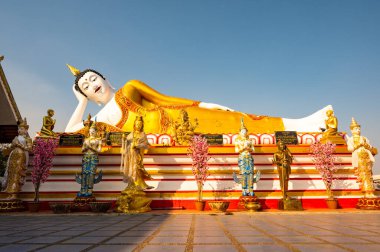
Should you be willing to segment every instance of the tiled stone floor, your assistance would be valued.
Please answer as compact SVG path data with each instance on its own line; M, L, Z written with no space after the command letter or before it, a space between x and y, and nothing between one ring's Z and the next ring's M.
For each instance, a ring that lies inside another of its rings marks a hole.
M217 252L244 251L352 251L380 251L380 211L364 211L300 212L263 212L253 213L239 212L228 215L207 213L199 214L184 211L173 214L166 212L154 212L138 215L118 215L114 214L96 215L59 215L47 214L43 215L13 214L0 214L0 251L62 251L66 252L77 251L103 251L107 252L120 251L172 251Z

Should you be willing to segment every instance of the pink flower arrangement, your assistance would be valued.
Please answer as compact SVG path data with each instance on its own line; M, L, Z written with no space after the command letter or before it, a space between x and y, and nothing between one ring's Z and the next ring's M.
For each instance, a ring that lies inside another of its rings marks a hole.
M316 142L309 147L312 153L312 159L314 163L316 168L320 174L324 183L325 183L326 189L329 195L329 198L333 198L331 190L332 182L334 179L333 175L338 168L335 165L337 158L333 153L335 152L336 145L330 142L324 143Z
M208 151L209 147L207 141L207 139L201 136L194 136L191 141L188 150L188 156L192 158L192 171L198 186L198 201L202 201L202 190L204 183L209 175L208 170L209 169L208 162L209 158Z
M34 202L39 202L39 191L40 185L46 181L50 174L49 172L53 165L54 152L58 144L58 139L54 138L38 138L38 136L34 142L33 151L34 156L33 161L33 168L31 174L31 178L35 188L35 197Z

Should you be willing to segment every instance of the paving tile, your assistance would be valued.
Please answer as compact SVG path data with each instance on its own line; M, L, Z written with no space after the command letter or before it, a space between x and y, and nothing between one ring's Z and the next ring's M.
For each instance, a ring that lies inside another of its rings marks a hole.
M196 236L198 237L194 237L194 243L225 243L230 244L231 242L229 238L225 236L216 236L212 237L208 236L200 236L202 237Z
M154 231L158 229L158 227L151 227L153 226L148 227L144 226L146 227L139 226L137 227L132 228L129 230L134 231Z
M49 236L68 236L66 237L73 236L77 236L87 232L89 231L77 230L67 230L65 231L55 231L50 233Z
M371 241L375 243L379 243L380 245L380 239L378 235L374 236L356 236L356 238L367 240Z
M59 244L57 245L53 245L38 251L47 252L78 252L83 250L91 246L92 245L67 245Z
M89 251L94 252L132 252L136 246L137 245L100 245L94 248L89 250ZM158 249L157 251L159 251Z
M19 236L0 236L0 244L5 244L17 242L24 240L30 239L32 237L30 236L21 236L23 237Z
M113 236L121 232L122 231L112 230L95 230L97 231L93 231L85 234L82 236Z
M314 244L310 245L298 244L293 244L295 245L291 245L302 252L319 252L323 251L334 252L341 252L346 251L344 252L348 251L346 250L330 244Z
M323 243L323 241L309 237L305 236L278 236L277 238L285 242L290 243Z
M189 233L189 231L187 230L178 230L180 231L172 230L162 230L156 235L159 236L175 236L173 237L178 236L185 236L187 237Z
M346 236L320 236L319 238L327 241L331 243L335 243L339 244L346 243L369 243L371 242L367 241L357 238Z
M49 236L42 236L40 237L34 237L30 239L22 241L20 241L20 243L37 244L35 243L42 244L46 244L55 243L62 240L66 239L65 237Z
M356 251L380 251L380 244L342 244L342 246L344 246L346 248L352 249Z
M257 235L261 236L265 234L261 232L256 230L229 230L228 228L228 230L232 235L237 236L252 236Z
M259 243L257 244L266 243L275 243L275 240L267 236L238 236L234 238L238 240L238 242L243 243Z
M173 244L182 243L186 243L187 241L187 237L181 236L183 237L171 237L157 236L159 237L155 237L149 242L150 244L157 243L175 243Z
M127 231L125 232L120 234L119 236L149 236L155 231Z
M230 252L239 251L232 245L194 245L193 248L193 252L206 252L204 251L211 252Z
M6 246L0 247L0 252L25 252L40 248L41 247L46 246L42 244L11 244Z
M197 236L205 237L206 236L225 236L225 234L223 230L212 230L204 231L206 230L199 231L195 230L194 235L194 236L198 237Z
M101 242L108 238L109 237L101 237L97 236L97 237L84 236L80 236L78 237L77 237L67 240L62 243L67 244L96 244Z
M9 235L12 236L38 236L47 235L51 233L53 231L39 230L32 230L34 231L29 231L16 233Z
M243 249L244 247L247 251L248 252L274 252L272 251L279 252L288 252L292 250L284 246L274 245L243 245Z
M185 245L169 245L171 246L165 245L148 245L142 249L141 252L155 252L159 251L172 252L181 252L185 251Z
M108 244L137 244L142 243L145 239L146 241L147 237L141 236L135 236L137 237L129 236L125 236L123 237L117 237L113 238L105 243Z

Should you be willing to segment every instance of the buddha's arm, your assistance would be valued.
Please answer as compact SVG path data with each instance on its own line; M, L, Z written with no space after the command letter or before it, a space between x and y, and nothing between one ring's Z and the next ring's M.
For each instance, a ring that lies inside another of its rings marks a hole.
M123 90L123 94L137 103L141 104L141 97L157 105L165 106L174 105L189 105L189 106L197 104L199 107L209 109L216 109L230 111L234 111L227 107L216 104L194 101L189 99L183 98L173 97L162 94L140 81L136 80L131 80L124 86ZM136 94L138 91L139 95Z
M164 95L155 90L144 83L140 81L136 80L130 80L123 88L123 94L130 99L139 104L141 104L142 97L143 98L157 105L165 106L170 105L194 105L195 101L183 98L172 97L170 96Z
M66 127L65 132L74 132L83 128L83 124L82 120L88 101L87 97L84 96L75 89L75 85L73 85L72 89L75 95L79 102Z

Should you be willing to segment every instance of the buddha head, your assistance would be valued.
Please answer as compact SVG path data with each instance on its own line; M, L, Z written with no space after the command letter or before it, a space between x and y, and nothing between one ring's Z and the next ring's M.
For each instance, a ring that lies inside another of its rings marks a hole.
M67 65L71 72L76 77L75 82L75 89L77 91L88 99L95 102L99 104L106 104L112 97L114 92L113 88L107 80L100 73L96 71L91 69L87 69L83 71L81 71L69 65Z
M48 116L53 117L54 115L54 110L52 109L48 109L47 112Z
M330 117L334 115L334 111L330 109L326 111L327 118L328 117Z

